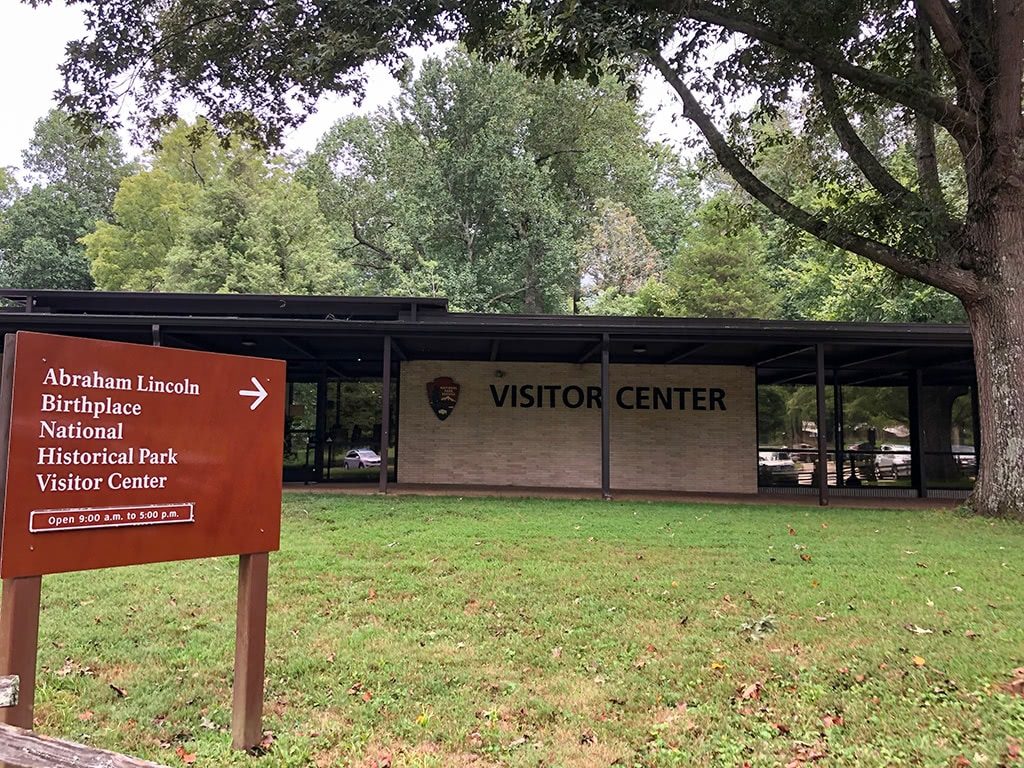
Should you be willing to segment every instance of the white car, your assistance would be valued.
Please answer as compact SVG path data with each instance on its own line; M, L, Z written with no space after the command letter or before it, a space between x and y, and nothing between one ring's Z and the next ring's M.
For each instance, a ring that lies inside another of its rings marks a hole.
M758 477L760 485L797 484L799 477L798 469L788 453L771 451L758 451Z
M894 479L911 476L911 459L910 446L901 444L882 444L879 449L882 453L875 454L875 470L878 477L890 477Z
M380 455L369 449L353 449L346 453L343 460L343 465L345 469L352 469L374 467L379 467L381 462Z

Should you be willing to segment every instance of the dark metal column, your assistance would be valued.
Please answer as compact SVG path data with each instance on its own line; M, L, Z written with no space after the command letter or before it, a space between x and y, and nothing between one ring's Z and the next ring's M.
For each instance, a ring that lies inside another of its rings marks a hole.
M757 492L760 492L760 461L759 457L761 441L760 428L760 396L758 370L757 364L754 368L755 397L754 401L755 411L755 447L754 454L756 485Z
M382 494L387 492L388 482L388 457L390 437L390 410L391 388L391 336L385 334L383 348L381 407L381 435L380 455L379 490Z
M820 343L816 345L816 391L817 413L818 463L818 471L817 475L819 496L819 504L825 506L829 504L828 491L827 462L827 437L826 418L827 414L826 399L826 385L824 351L824 345Z
M610 484L610 401L611 397L609 379L610 347L610 341L608 333L602 336L600 384L601 388L601 456L602 466L601 471L602 495L604 499L611 499Z
M324 478L324 449L326 444L327 422L327 409L328 391L327 372L324 368L317 379L316 402L316 409L314 429L314 454L313 481L322 482Z
M833 383L834 435L836 471L836 487L843 487L844 483L843 476L843 468L845 461L844 447L843 400L839 368L833 368Z
M911 484L922 498L927 497L928 493L924 451L923 426L921 416L921 399L922 373L920 369L915 369L909 372L908 391L908 406L910 426L911 464Z
M399 458L398 446L400 441L400 428L401 418L400 414L401 406L401 361L399 361L397 374L394 378L393 387L395 393L394 402L394 441L396 448L394 460L394 482L398 484Z
M971 388L972 414L972 423L974 442L974 454L976 478L980 471L982 455L981 454L981 427L978 388L976 381Z

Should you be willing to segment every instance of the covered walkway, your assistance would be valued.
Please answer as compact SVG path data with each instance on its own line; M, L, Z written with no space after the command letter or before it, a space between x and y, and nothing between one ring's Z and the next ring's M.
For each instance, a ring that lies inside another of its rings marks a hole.
M497 376L503 363L550 363L597 366L600 372L600 461L593 478L579 477L588 495L618 496L612 477L611 373L618 366L740 366L754 370L759 412L754 415L760 434L748 457L764 493L785 495L787 503L810 494L814 503L828 504L829 495L861 496L964 498L979 459L972 344L965 326L583 316L511 316L448 312L446 299L162 294L1 290L0 331L26 330L287 360L290 385L285 479L316 483L339 480L340 433L352 444L356 437L340 432L342 385L368 382L380 408L373 425L360 433L384 458L374 477L378 491L405 492L397 443L401 404L397 391L403 365L415 361L466 361L493 365ZM885 389L903 399L905 415L895 437L855 436L861 426L851 405L854 395ZM805 401L811 417L780 427L805 442L790 439L782 446L763 429L770 392ZM961 445L950 445L948 414L954 396L968 401ZM772 476L767 455L792 454L798 469L789 479Z

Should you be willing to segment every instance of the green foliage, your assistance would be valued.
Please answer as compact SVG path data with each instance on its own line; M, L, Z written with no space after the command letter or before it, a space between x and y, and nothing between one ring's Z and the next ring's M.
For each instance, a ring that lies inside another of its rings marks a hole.
M121 184L113 204L113 223L105 221L97 222L95 230L82 238L97 286L104 290L150 291L159 289L164 284L166 256L181 234L183 219L200 191L196 185L180 181L160 167L126 178Z
M653 278L646 281L634 294L624 293L614 286L599 292L586 308L587 314L602 315L645 316L664 316L673 314L675 310L674 301L675 297L670 286Z
M18 183L12 168L0 167L0 211L6 210L16 198L20 192Z
M728 206L738 226L746 222L761 233L763 259L767 268L766 277L774 297L774 312L781 317L795 319L877 322L964 322L963 308L953 296L833 247L789 225L757 204L732 181L716 175L716 193L723 206ZM848 201L822 194L819 181L824 177L834 179L851 177L856 171L838 160L841 151L834 139L802 137L793 132L790 119L783 116L769 123L755 123L745 130L737 129L734 135L737 143L750 145L750 166L760 177L799 206L831 208L837 216L864 217L863 222L847 221L854 226L869 226L870 213L865 209L856 212ZM890 157L894 166L906 166L909 139L905 132L891 131L889 136L878 136L878 152ZM884 128L872 123L872 129L881 132Z
M181 235L166 255L166 274L163 285L166 290L197 292L329 294L344 293L348 275L346 265L335 257L328 228L319 210L312 191L278 173L272 173L254 189L233 179L216 180L203 187L181 226Z
M563 311L579 280L577 245L589 232L600 198L633 209L639 231L646 216L660 240L671 242L673 227L657 223L657 214L668 206L660 190L672 188L666 161L643 138L644 122L622 87L611 80L593 88L577 84L527 79L506 63L488 64L455 50L442 59L428 60L415 78L408 79L395 106L373 117L347 120L333 127L306 163L301 177L316 188L322 209L355 261L365 288L372 292L392 292L399 276L450 296L454 307L482 311Z
M95 230L82 239L98 286L107 290L155 290L254 293L345 293L350 283L350 268L333 250L334 240L312 191L295 180L281 161L245 141L223 144L202 120L192 125L179 121L164 135L153 156L150 169L124 179L114 200L112 221L98 221Z
M776 300L768 281L765 265L765 245L761 232L737 216L737 210L725 198L713 198L699 212L697 226L689 233L680 250L674 257L667 276L667 283L674 292L673 308L675 314L699 317L772 317L775 313Z
M22 241L19 250L12 254L6 255L0 267L0 285L13 287L79 290L90 290L92 286L87 263L81 253L76 251L69 252L64 250L54 241L38 236L31 236Z
M126 163L118 138L109 131L90 137L81 133L63 113L55 110L37 122L31 143L23 154L26 175L32 185L26 190L19 189L12 174L5 170L0 182L0 194L6 205L0 209L0 283L8 287L90 289L93 285L79 239L91 229L95 221L108 215L117 185L133 168Z
M31 184L55 189L72 201L85 217L96 220L109 214L112 200L120 180L134 170L134 166L127 163L119 139L112 131L103 131L97 134L87 134L62 111L52 110L36 123L32 139L28 147L23 153L23 167Z

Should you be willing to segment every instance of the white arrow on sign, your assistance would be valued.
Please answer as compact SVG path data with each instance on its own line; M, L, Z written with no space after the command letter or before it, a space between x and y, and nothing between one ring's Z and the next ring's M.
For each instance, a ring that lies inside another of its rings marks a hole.
M254 397L255 399L251 405L249 410L255 410L263 401L267 396L267 392L256 377L250 377L255 390L239 390L239 395L247 397Z

